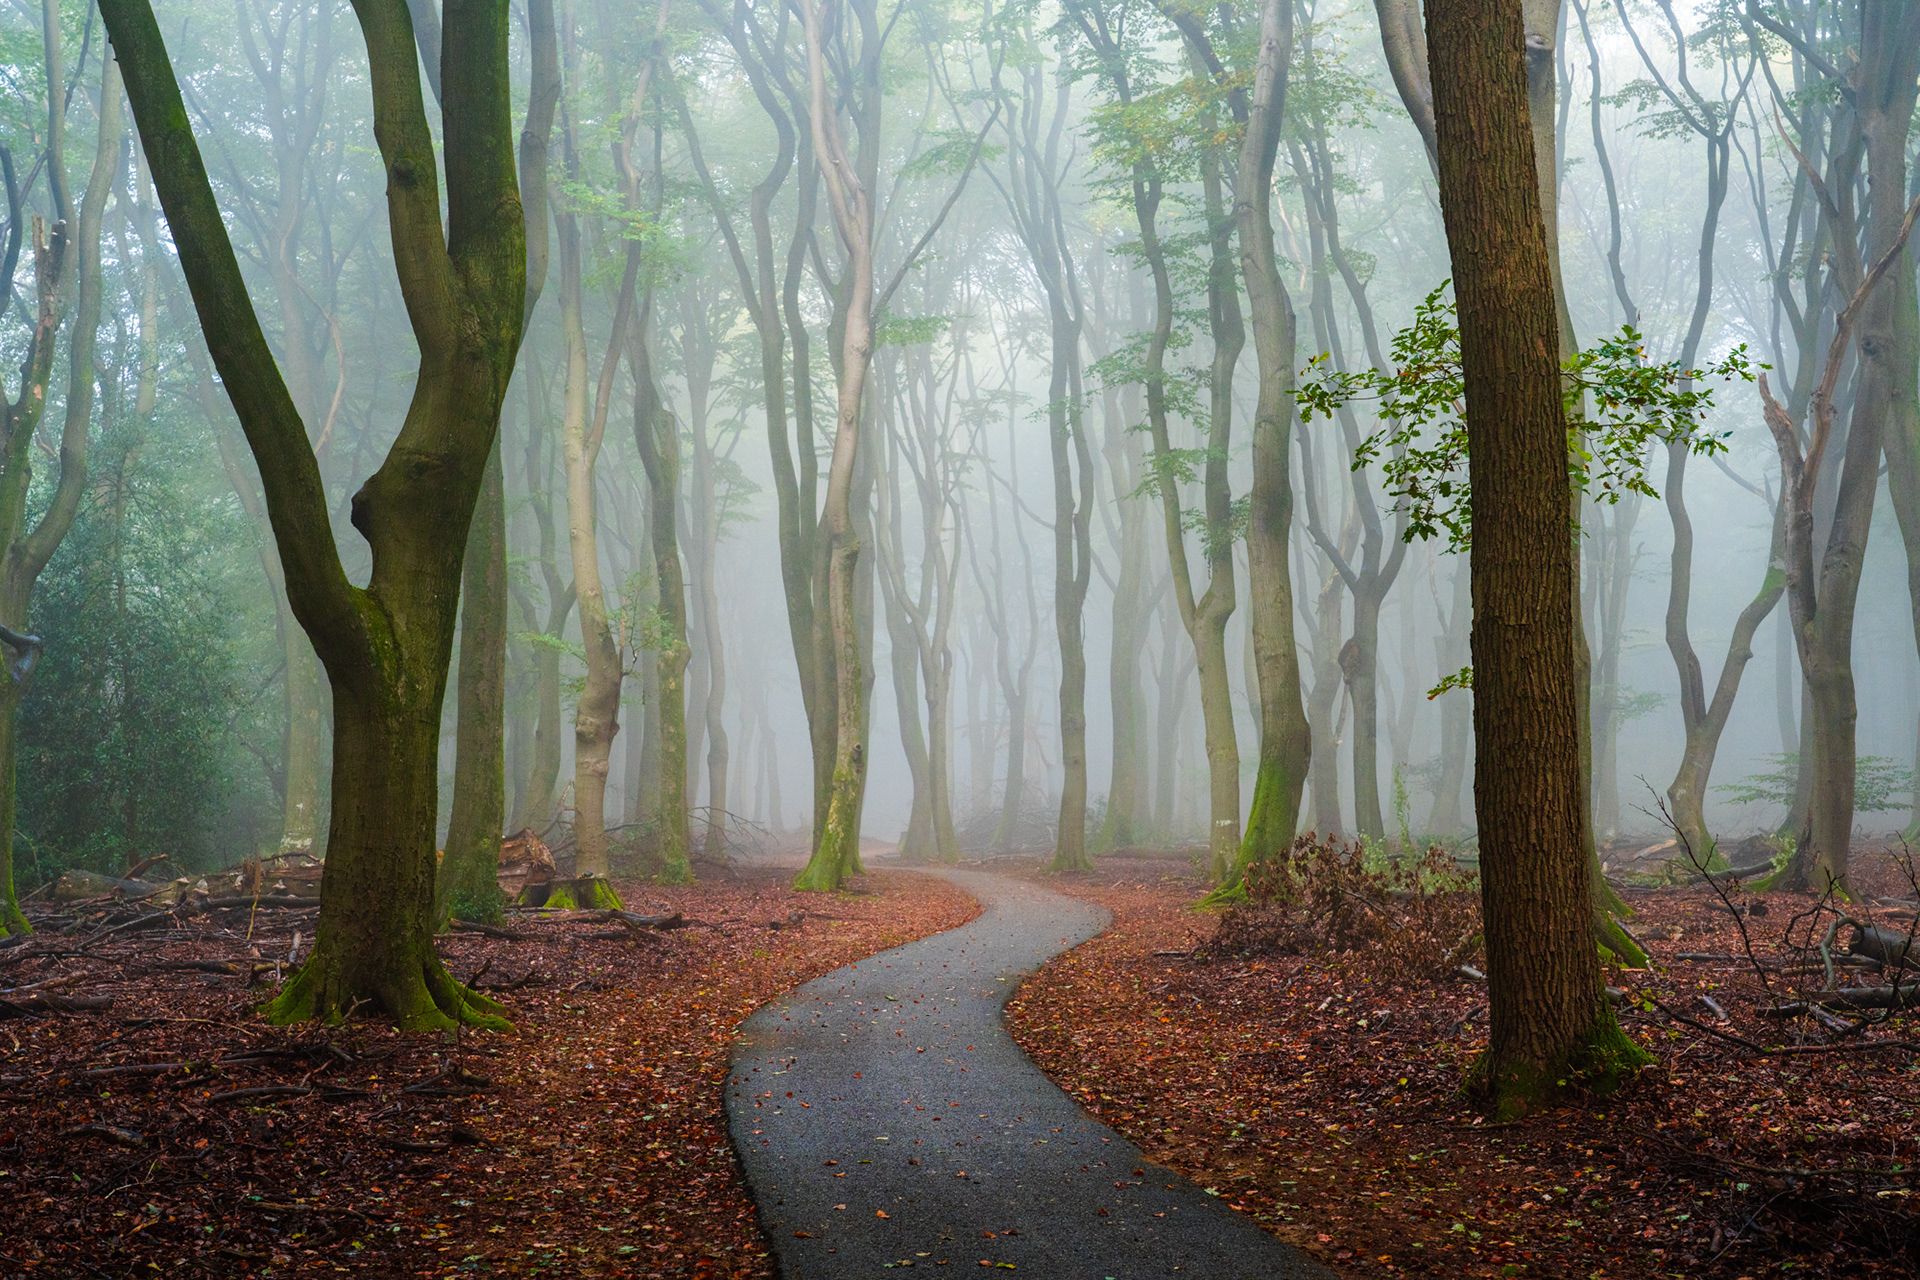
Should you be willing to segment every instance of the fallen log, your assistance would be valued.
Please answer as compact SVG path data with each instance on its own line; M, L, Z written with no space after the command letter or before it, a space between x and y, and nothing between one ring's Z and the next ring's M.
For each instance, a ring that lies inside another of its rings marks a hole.
M125 1064L87 1069L78 1073L80 1077L89 1079L121 1076L165 1074L189 1069L191 1064L183 1061Z
M1810 1002L1825 1008L1869 1010L1887 1010L1908 1008L1920 1003L1920 982L1872 987L1847 988L1818 993L1811 998Z
M144 880L116 878L80 869L72 869L62 874L50 887L48 896L53 902L72 903L95 899L121 898L143 900L161 892L168 885Z
M1817 992L1801 1000L1786 1002L1758 1010L1762 1016L1777 1018L1812 1016L1816 1009L1836 1009L1866 1011L1894 1011L1920 1007L1920 982L1896 985L1846 988Z
M1875 925L1856 925L1848 948L1855 955L1869 958L1882 965L1893 968L1912 967L1915 963L1910 953L1913 936L1909 930L1897 930Z
M528 936L524 933L497 926L455 918L449 922L450 929L460 932L468 932L503 940L516 941L524 941Z
M61 1013L105 1010L112 1006L112 998L105 996L69 996L55 993L22 996L17 998L0 997L0 1018L24 1016L46 1013Z
M137 1148L147 1146L147 1139L139 1132L117 1126L99 1123L86 1123L62 1131L62 1137L97 1137L124 1146Z
M667 914L645 915L631 912L621 909L611 909L598 914L599 919L609 922L619 922L633 929L672 930L687 927L693 922L688 921L681 912L675 911Z

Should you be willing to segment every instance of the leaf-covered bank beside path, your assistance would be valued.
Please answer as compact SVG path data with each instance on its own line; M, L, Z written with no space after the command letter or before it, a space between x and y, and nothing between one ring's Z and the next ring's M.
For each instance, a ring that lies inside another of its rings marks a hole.
M1017 992L1007 1015L1017 1042L1070 1094L1157 1159L1253 1215L1266 1227L1354 1277L1536 1277L1540 1280L1651 1280L1655 1277L1909 1276L1920 1263L1920 1055L1896 1047L1898 1028L1851 1037L1761 1018L1762 991L1746 965L1681 961L1681 955L1740 953L1737 927L1706 888L1633 892L1637 930L1656 958L1653 974L1612 974L1629 995L1622 1021L1661 1061L1621 1097L1590 1109L1562 1109L1510 1127L1484 1124L1458 1091L1467 1066L1484 1043L1486 987L1470 979L1387 972L1363 954L1198 960L1190 953L1213 936L1218 916L1191 908L1204 887L1181 862L1109 858L1089 877L1046 877L1048 886L1096 901L1115 916L1106 934L1052 961ZM1737 895L1762 958L1810 897ZM1714 1032L1798 1050L1758 1057ZM1722 1024L1700 998L1707 995L1731 1016Z
M772 1270L725 1133L721 1094L733 1028L759 1005L816 975L972 918L976 904L936 877L884 872L866 876L849 895L795 894L776 870L676 887L620 884L628 906L702 922L669 932L632 932L614 924L520 925L525 941L458 934L440 941L450 969L507 1003L517 1035L405 1036L368 1021L332 1030L271 1028L252 1011L267 989L232 975L176 967L246 956L285 957L290 936L207 936L157 945L134 934L89 949L48 934L0 957L0 987L57 979L62 992L110 996L108 1009L0 1021L0 1273L9 1276L371 1276L768 1277Z

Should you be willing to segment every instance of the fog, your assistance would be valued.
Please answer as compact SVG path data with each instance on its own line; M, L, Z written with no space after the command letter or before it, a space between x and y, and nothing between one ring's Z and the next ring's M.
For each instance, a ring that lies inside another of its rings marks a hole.
M648 865L663 825L687 824L700 857L767 856L813 844L835 752L831 545L851 547L864 781L857 831L923 859L1055 846L1071 773L1060 689L1082 679L1087 844L1206 848L1232 804L1235 841L1256 797L1262 722L1248 530L1259 370L1234 219L1250 16L1241 6L872 2L819 6L820 66L808 66L810 5L566 2L512 6L516 131L538 107L537 24L555 22L558 107L537 171L520 170L538 286L500 416L505 640L500 825ZM106 38L88 5L58 5L66 49L50 94L37 5L1 0L11 291L0 334L13 399L33 336L39 226L92 234L101 312L91 364L68 378L73 282L44 417L7 456L35 469L9 546L64 500L60 437L79 382L98 383L77 427L91 451L71 527L39 578L0 597L0 621L45 643L19 701L16 877L29 886L74 865L112 872L152 852L219 866L257 850L323 844L329 816L328 686L288 598L257 469L208 348L140 147L102 74ZM1558 263L1571 333L1582 348L1635 328L1643 364L1705 370L1743 353L1802 414L1845 297L1834 273L1872 176L1834 150L1856 127L1807 54L1731 5L1565 0L1550 58ZM347 5L164 0L154 5L248 292L316 454L340 560L356 586L373 572L352 504L401 431L422 363L393 251L365 45ZM1287 424L1292 645L1313 754L1291 827L1382 841L1465 842L1473 830L1469 688L1441 688L1468 663L1468 550L1414 531L1389 474L1383 401L1361 396ZM1295 5L1272 203L1275 258L1297 328L1290 363L1302 382L1399 364L1394 341L1451 271L1431 162L1387 59L1375 5L1323 0ZM1687 741L1682 674L1673 652L1674 450L1650 437L1633 448L1645 487L1577 499L1597 838L1626 847L1662 841ZM1738 620L1772 570L1782 463L1755 380L1704 373L1679 454L1692 543L1684 628L1712 697ZM1920 431L1910 402L1888 417L1853 619L1858 830L1896 833L1914 819L1920 589L1899 517ZM1788 604L1775 590L1732 698L1700 802L1716 840L1795 833L1790 808L1806 711ZM874 309L843 543L830 536L836 419L863 288ZM442 706L438 836L457 823L461 704L478 632L462 620ZM1219 644L1232 733L1203 713L1204 614L1232 593ZM1845 46L1843 20L1801 3L1766 7L1819 50ZM1151 181L1172 309L1159 316L1137 194ZM1858 357L1837 378L1838 458L1860 412ZM858 263L838 182L871 211L871 264ZM1912 362L1914 260L1889 274ZM1355 748L1374 704L1377 780L1357 787ZM1353 634L1360 595L1378 589L1377 655ZM1820 546L1835 505L1836 465L1814 507ZM672 528L679 585L661 575L662 520ZM1157 317L1168 326L1163 375L1147 359ZM1170 484L1188 604L1168 545ZM1165 401L1166 448L1155 441L1150 400ZM684 795L662 781L682 755Z

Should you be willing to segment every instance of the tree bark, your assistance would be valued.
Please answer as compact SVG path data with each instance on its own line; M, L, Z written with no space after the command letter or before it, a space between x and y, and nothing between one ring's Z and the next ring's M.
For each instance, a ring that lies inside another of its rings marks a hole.
M1427 11L1442 208L1454 270L1469 431L1469 479L1476 514L1473 559L1476 779L1489 985L1490 1044L1476 1071L1475 1086L1495 1114L1524 1114L1576 1081L1604 1092L1641 1056L1615 1025L1602 988L1591 915L1592 869L1587 856L1573 636L1577 621L1565 413L1560 391L1559 328L1527 97L1527 30L1518 0L1433 0Z

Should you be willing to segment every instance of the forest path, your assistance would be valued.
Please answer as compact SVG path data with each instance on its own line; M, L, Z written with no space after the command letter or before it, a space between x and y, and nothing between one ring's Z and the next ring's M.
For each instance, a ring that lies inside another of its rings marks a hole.
M980 900L984 912L973 922L827 974L758 1011L744 1024L734 1051L726 1101L730 1130L782 1276L789 1280L838 1280L905 1266L1001 1267L1052 1280L1135 1280L1174 1276L1234 1280L1332 1276L1183 1178L1149 1163L1135 1146L1091 1117L1029 1062L1004 1027L1003 1008L1020 977L1107 927L1105 910L1022 881L982 872L936 871Z

